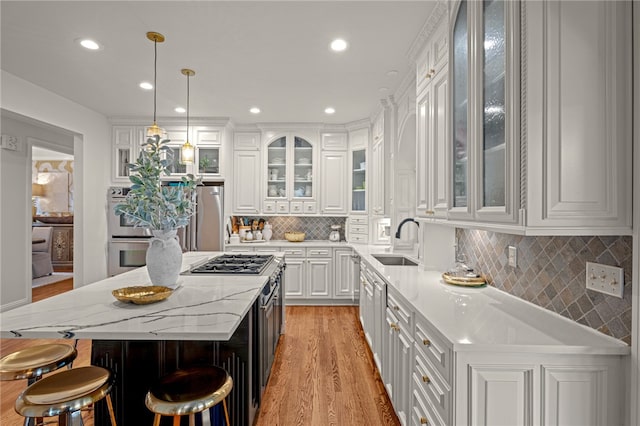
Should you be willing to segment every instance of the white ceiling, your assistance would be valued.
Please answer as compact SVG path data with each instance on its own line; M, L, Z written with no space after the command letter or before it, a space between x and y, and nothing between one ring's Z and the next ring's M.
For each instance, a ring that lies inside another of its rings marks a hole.
M345 123L368 117L378 108L380 99L394 92L402 80L413 68L408 52L435 5L435 1L311 1L259 2L237 1L4 1L0 2L1 30L1 68L6 71L110 117L152 117L154 92L141 90L137 85L144 80L153 81L153 43L146 38L146 31L158 31L166 37L166 42L158 44L157 113L159 117L185 116L174 112L176 106L186 105L186 77L180 73L180 68L193 68L197 74L191 78L190 117L229 117L236 123L263 122L312 122ZM90 36L105 47L97 52L80 48L74 40ZM329 42L336 37L345 38L350 44L347 52L337 53L328 50ZM250 114L248 108L255 105L264 111L258 116ZM323 114L328 105L337 109L333 117ZM391 69L399 72L395 77L387 74Z

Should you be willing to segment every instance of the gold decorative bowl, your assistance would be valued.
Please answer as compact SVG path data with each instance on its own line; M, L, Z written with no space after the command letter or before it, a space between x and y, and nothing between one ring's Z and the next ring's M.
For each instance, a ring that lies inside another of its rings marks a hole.
M167 298L172 294L173 290L164 286L132 286L113 290L112 295L118 300L124 302L129 302L135 304L148 304L158 302Z
M482 276L476 277L471 277L461 276L455 275L451 273L443 273L442 277L445 283L453 285L471 287L477 287L486 286L487 284L486 278Z
M304 241L305 236L305 232L285 232L285 238L287 241L294 242L300 242Z

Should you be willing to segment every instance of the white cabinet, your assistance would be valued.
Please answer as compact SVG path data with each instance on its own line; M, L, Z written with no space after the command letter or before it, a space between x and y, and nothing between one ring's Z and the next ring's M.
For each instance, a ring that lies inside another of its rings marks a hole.
M541 1L525 3L525 33L526 53L523 57L523 93L526 97L525 131L523 135L523 146L527 159L527 234L602 234L623 235L631 232L632 113L632 29L631 2L592 1L565 2Z
M325 215L347 215L348 189L347 185L348 179L347 172L348 168L346 151L322 151L321 156L321 184L320 182L321 194L320 200L321 208L321 213Z
M363 128L354 130L349 133L349 150L348 157L350 174L349 178L350 196L349 204L351 213L366 213L368 208L368 185L367 187L368 171L367 162L368 158L369 136L369 129Z
M291 250L284 249L286 266L285 273L285 301L288 301L289 299L304 298L306 295L306 253L305 249L295 249Z
M371 207L370 212L374 215L384 216L389 211L389 199L390 195L388 189L390 171L389 170L390 149L389 148L390 143L386 126L388 127L385 118L388 113L388 109L385 104L373 123L371 155L371 169L369 186Z
M360 290L360 311L359 311L365 337L365 338L369 346L373 353L374 347L373 343L375 331L374 330L374 291L372 283L369 280L367 276L365 263L361 263L360 281L361 285Z
M235 133L234 137L233 172L232 210L234 214L255 214L260 212L260 180L261 160L259 148L259 133Z
M451 31L449 74L452 94L450 148L452 154L449 195L451 202L448 217L452 219L513 224L518 223L520 202L520 171L518 166L520 158L519 129L520 107L519 2L475 2L463 0L458 3Z
M234 171L233 175L234 189L232 192L233 196L233 212L237 214L259 213L259 187L260 155L259 151L235 151L233 155L233 163Z
M355 267L353 257L353 250L345 248L343 249L334 249L334 259L333 263L334 267L333 292L333 297L337 299L340 298L347 298L353 300L355 299Z
M285 272L286 299L288 304L311 304L320 300L325 302L333 298L333 249L326 247L313 248L309 247L295 248L282 247L281 251L285 252L285 261L287 265Z
M416 187L417 202L416 207L416 215L422 217L431 217L446 218L449 205L449 160L448 139L449 95L447 59L447 55L442 53L447 51L447 30L442 24L434 36L434 41L429 43L417 65L418 90L417 107Z
M346 238L348 242L353 243L360 243L364 244L368 243L369 239L369 223L368 216L360 215L355 216L349 216L347 220Z
M307 271L308 275L307 290L307 298L320 298L327 299L332 297L331 291L332 275L332 262L331 258L311 258L307 260Z
M383 374L383 368L382 363L384 346L383 339L384 335L383 330L383 324L385 320L386 292L386 283L377 274L372 268L365 263L361 261L361 274L364 279L364 288L366 300L364 309L366 310L365 316L368 327L365 330L365 335L369 335L368 340L373 356L374 361L379 371Z
M317 180L317 150L311 135L301 135L290 133L282 133L269 138L264 145L266 167L264 169L264 198L263 209L266 214L274 211L279 214L295 213L300 214L317 214L317 188L315 184ZM298 203L293 206L289 204L293 202Z
M112 133L113 159L112 178L112 182L129 182L129 169L128 164L136 162L141 145L144 141L144 128L140 126L112 126Z

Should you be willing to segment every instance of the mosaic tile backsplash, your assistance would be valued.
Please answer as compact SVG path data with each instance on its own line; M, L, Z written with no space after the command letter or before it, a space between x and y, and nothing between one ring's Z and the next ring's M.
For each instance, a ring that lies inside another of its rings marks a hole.
M285 240L284 232L297 231L305 232L305 240L328 240L332 225L341 225L340 234L342 242L344 239L344 228L346 217L307 217L285 216L270 216L262 218L272 224L272 240Z
M579 323L620 339L631 344L632 302L631 274L632 270L632 238L625 236L521 236L458 228L456 232L459 253L465 254L468 263L487 278L490 284L513 295L560 314ZM585 289L587 261L620 267L624 268L625 287L622 299ZM515 246L517 250L517 268L508 266L508 246Z

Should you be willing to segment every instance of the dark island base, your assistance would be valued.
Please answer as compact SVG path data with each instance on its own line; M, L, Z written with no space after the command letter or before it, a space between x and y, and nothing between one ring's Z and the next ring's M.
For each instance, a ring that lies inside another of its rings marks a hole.
M204 365L213 365L222 367L230 374L234 382L233 389L227 400L232 425L252 425L259 404L261 392L257 353L260 344L257 340L256 323L258 306L254 305L229 341L142 341L92 340L92 364L110 369L115 373L115 383L111 393L118 426L153 425L153 414L146 407L144 402L146 393L155 380L180 368ZM110 425L109 416L104 399L95 405L95 426ZM220 404L209 411L213 426L225 424ZM161 425L171 425L171 418L163 418ZM180 425L188 425L188 417L184 416Z

